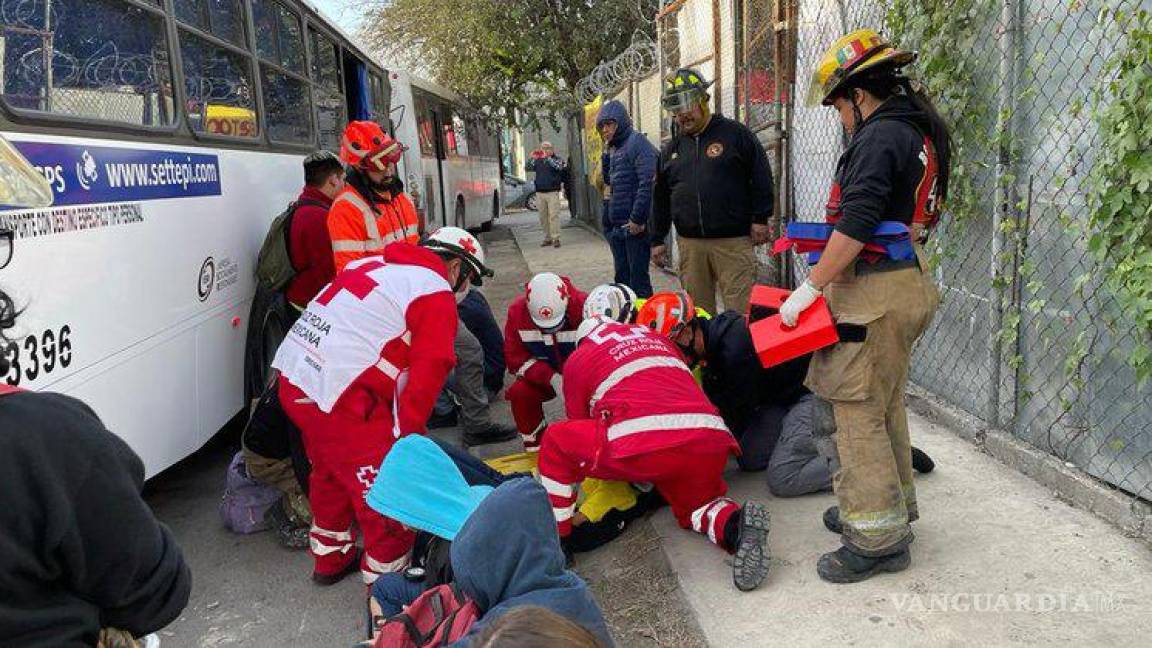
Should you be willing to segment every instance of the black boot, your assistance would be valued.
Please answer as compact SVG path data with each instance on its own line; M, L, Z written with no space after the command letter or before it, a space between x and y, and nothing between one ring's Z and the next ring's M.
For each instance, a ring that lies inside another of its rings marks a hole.
M830 531L837 534L842 534L843 528L839 515L840 511L838 505L827 508L823 515L823 522L825 527Z
M518 430L514 427L492 423L486 426L476 429L465 430L462 438L463 444L467 447L471 447L509 441L519 436Z
M757 588L768 574L770 563L770 555L767 544L770 522L769 512L761 504L746 502L741 510L736 515L740 515L738 536L733 561L733 582L740 591L751 591Z
M878 557L868 557L857 554L846 547L822 555L818 562L817 573L823 580L834 583L854 583L864 581L879 573L886 572L899 572L910 566L910 553L906 546L898 552Z
M911 450L912 466L915 471L924 474L934 471L935 464L931 457L922 450L913 446Z

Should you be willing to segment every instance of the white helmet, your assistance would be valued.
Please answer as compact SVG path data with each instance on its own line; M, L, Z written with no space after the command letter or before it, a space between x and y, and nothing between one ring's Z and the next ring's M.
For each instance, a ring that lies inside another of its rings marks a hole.
M583 340L594 331L604 325L613 323L615 321L609 317L599 314L593 314L583 320L577 330L577 343Z
M479 241L471 234L462 228L448 226L439 228L420 244L443 257L460 258L471 270L471 280L473 285L482 285L484 277L494 277L494 272L485 265L485 253Z
M620 283L599 285L590 292L585 302L582 315L587 319L595 315L603 315L617 322L628 323L632 320L635 310L636 293L627 285Z
M569 287L557 274L546 272L535 275L528 283L526 289L527 304L531 318L536 325L542 329L554 329L563 324L570 298Z

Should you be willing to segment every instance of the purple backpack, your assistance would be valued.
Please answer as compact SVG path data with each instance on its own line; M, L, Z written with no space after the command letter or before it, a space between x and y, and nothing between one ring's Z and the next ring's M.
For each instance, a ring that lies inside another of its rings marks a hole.
M227 469L226 488L219 507L220 514L225 526L235 533L248 534L259 532L269 528L264 516L269 509L280 501L282 494L278 489L256 481L250 477L245 465L242 452L237 452Z

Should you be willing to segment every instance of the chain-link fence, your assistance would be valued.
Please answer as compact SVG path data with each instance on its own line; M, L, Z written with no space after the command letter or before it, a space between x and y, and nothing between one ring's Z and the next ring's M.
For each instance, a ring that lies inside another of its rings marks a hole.
M953 184L945 216L929 245L943 302L915 354L912 381L936 396L1136 497L1152 501L1152 387L1141 385L1128 359L1151 340L1152 332L1125 317L1116 296L1104 285L1107 268L1089 248L1090 178L1103 144L1093 109L1111 57L1128 45L1121 15L1150 7L1147 0L862 0L850 3L842 0L678 0L667 4L657 19L656 42L642 45L644 58L629 54L589 77L584 116L573 123L583 129L584 166L594 183L600 152L590 127L601 102L617 98L628 107L638 128L657 145L670 136L670 125L659 107L659 78L680 66L696 67L714 81L713 108L752 126L767 147L778 181L778 215L787 220L822 220L835 165L848 140L834 110L791 101L804 95L817 60L834 39L860 26L880 29L901 47L920 51L920 60L907 71L924 82L954 131ZM598 187L589 186L589 218L598 223ZM800 263L792 269L797 278L807 271Z

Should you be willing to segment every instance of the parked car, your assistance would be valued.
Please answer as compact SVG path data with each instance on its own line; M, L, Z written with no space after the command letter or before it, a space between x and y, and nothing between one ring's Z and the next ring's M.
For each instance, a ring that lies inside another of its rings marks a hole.
M506 176L503 180L503 205L505 209L521 209L536 210L536 195L534 183L522 180L512 176Z

